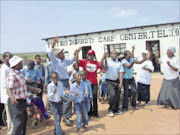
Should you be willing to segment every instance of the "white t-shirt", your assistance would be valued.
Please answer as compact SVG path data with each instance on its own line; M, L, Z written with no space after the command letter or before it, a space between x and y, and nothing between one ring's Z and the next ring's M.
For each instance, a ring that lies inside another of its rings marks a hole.
M2 64L1 69L1 79L0 77L1 81L0 79L1 89L0 88L1 92L1 103L7 104L8 98L6 86L7 86L7 78L10 72L10 68L5 64Z
M179 72L177 71L175 71L168 66L167 61L169 61L171 66L178 68L179 70L180 66L179 59L175 56L171 58L170 58L166 55L163 56L163 57L159 59L159 63L162 64L163 64L164 79L165 78L167 80L171 80L175 79L179 76Z
M150 85L151 83L151 72L148 71L141 68L145 66L147 68L151 69L153 73L154 71L154 67L152 61L148 60L147 60L145 61L141 64L138 65L137 74L137 82L139 82L143 84Z

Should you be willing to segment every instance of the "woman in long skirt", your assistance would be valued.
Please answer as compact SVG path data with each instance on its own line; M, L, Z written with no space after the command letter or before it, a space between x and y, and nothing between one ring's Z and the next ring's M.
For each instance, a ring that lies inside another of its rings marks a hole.
M154 70L154 68L153 64L151 60L149 60L150 54L150 52L146 50L145 49L142 53L142 56L144 59L147 58L143 63L138 66L137 76L138 88L138 105L140 105L142 101L145 102L146 107L147 106L149 101L150 101L150 90L151 78L151 74Z
M164 105L165 107L168 105L169 105L174 109L180 108L180 87L179 74L179 70L180 66L179 59L173 54L176 52L176 48L174 46L170 46L167 51L167 55L163 56L162 58L158 59L159 55L159 52L156 52L156 62L162 64L163 64L164 75L164 79L162 83L161 89L157 100L157 105Z

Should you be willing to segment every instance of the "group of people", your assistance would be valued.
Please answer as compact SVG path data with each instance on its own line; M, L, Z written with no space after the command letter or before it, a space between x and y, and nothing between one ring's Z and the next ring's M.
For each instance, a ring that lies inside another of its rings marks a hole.
M44 84L47 92L46 108L50 110L54 118L55 127L54 132L55 135L63 135L64 133L61 126L61 117L67 126L72 126L74 121L70 120L73 111L76 115L76 132L80 135L82 127L86 132L88 124L88 119L92 117L99 117L97 99L98 101L98 84L97 73L98 69L103 70L102 87L103 96L108 99L109 107L108 109L110 118L114 116L114 114L120 115L128 110L129 100L129 86L131 89L131 106L138 111L140 103L144 102L147 107L150 100L150 95L151 75L154 70L154 67L150 59L151 53L146 50L142 51L142 58L138 58L134 57L135 46L132 47L132 52L128 50L124 52L124 57L118 61L117 51L113 49L110 53L110 57L108 58L105 52L100 62L97 61L93 50L89 50L87 54L87 59L79 59L79 53L82 49L82 46L75 51L73 57L69 59L65 58L63 51L63 49L56 49L54 48L58 41L58 36L53 41L53 42L49 52L46 54L49 61L44 67L41 63L41 57L37 54L34 61L30 61L27 66L23 66L21 57L16 56L12 56L12 54L8 52L3 54L3 63L1 66L1 101L4 105L7 113L8 127L8 133L13 135L26 134L27 113L26 110L26 99L30 93L30 99L42 112L45 118L49 119L50 117L45 108L42 100L43 92L43 88ZM177 49L173 46L169 46L166 53L163 58L159 58L159 52L156 53L156 62L161 64L163 64L164 78L157 102L158 105L170 106L175 109L180 108L180 93L179 70L179 59L174 55ZM137 79L137 87L133 75L133 68L134 64L138 64L136 81ZM122 108L119 107L121 90L124 92L123 97ZM67 70L67 66L71 65L73 64L73 71L70 75ZM84 70L78 70L80 66Z

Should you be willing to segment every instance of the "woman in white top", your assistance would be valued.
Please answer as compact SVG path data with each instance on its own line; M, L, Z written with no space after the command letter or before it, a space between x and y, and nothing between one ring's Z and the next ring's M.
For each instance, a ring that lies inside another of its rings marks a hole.
M150 100L150 90L151 78L151 74L154 70L154 68L153 64L151 60L149 60L150 54L150 52L146 50L145 49L142 53L143 60L144 59L146 59L142 64L138 65L137 77L138 87L138 98L137 100L139 101L138 104L139 106L142 100L143 101L147 104L144 105L148 105L148 103Z
M173 54L176 52L176 48L174 46L170 46L167 51L167 55L163 56L162 58L158 59L159 55L159 52L156 52L156 62L162 64L163 64L164 78L158 98L157 103L157 105L164 105L165 107L168 105L169 105L174 109L180 108L180 89L179 72L178 73L180 66L179 59Z

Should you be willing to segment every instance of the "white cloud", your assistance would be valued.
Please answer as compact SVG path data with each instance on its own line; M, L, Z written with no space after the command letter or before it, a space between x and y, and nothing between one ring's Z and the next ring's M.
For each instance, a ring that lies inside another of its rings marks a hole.
M125 9L127 10L123 9L119 11L116 13L117 18L118 17L124 17L135 16L137 13L137 11L133 9Z

